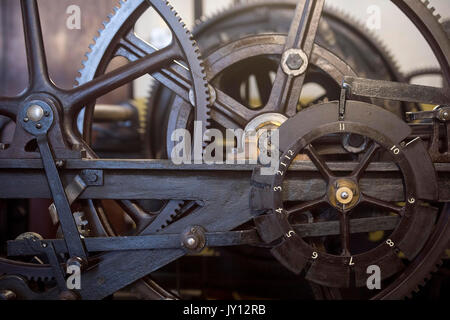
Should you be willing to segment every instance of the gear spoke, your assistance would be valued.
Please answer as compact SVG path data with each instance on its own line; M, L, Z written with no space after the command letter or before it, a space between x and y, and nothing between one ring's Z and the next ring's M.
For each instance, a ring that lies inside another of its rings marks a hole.
M252 116L252 112L237 101L222 91L215 88L217 98L213 106L213 111L211 115L213 119L223 126L228 128L229 122L230 121L237 125L239 129L240 128L244 128ZM225 116L225 120L222 116Z
M118 88L148 73L151 73L162 68L175 59L180 55L178 47L172 44L145 57L97 78L85 84L68 91L64 97L64 108L74 114L78 113L83 108L84 104Z
M310 144L304 149L312 162L313 162L322 175L325 179L327 181L329 181L334 175L318 153L314 147Z
M119 201L117 202L120 206L128 215L134 222L136 225L136 233L138 234L144 230L154 219L155 217L147 214L147 213L134 203L132 201L126 200L122 200L124 201Z
M403 215L404 208L390 203L386 201L372 197L369 196L365 194L361 194L361 203L366 203L372 205L381 209L384 209L397 214L401 216Z
M373 143L369 149L365 154L363 158L358 165L354 170L351 175L352 176L357 180L361 180L360 179L367 168L373 159L373 158L380 147L377 143Z
M48 83L49 81L47 64L45 50L43 41L42 30L40 21L38 5L36 0L21 0L21 4L23 24L28 63L29 75L30 79L29 79L31 88L36 89L36 87L42 84L42 82Z
M300 52L306 56L306 60L310 59L314 45L320 19L322 15L324 0L307 0L298 4L295 13L293 21L290 28L284 51L288 56L281 59L281 64L287 63L286 68L291 69L292 72L298 71L305 66L307 67L309 62L302 58ZM282 65L281 65L278 70L268 104L269 109L274 111L276 110L289 116L296 115L297 108L306 74L306 69L298 75L287 74ZM302 63L295 66L291 66L286 62L291 56Z
M320 197L320 198L302 203L303 204L296 205L288 209L288 215L290 216L297 213L301 213L302 212L311 210L320 206L327 203L327 201L326 197Z
M170 67L162 69L157 72L152 73L152 77L179 96L183 98L184 100L189 101L189 91L192 85L188 69L178 61L173 61L174 63ZM126 37L125 39L121 39L117 53L118 56L122 56L126 58L131 62L135 61L148 55L155 53L158 49L150 44L141 39L132 30Z
M341 213L340 214L340 231L341 243L342 251L341 255L344 256L351 256L350 247L350 219L349 212L343 212Z

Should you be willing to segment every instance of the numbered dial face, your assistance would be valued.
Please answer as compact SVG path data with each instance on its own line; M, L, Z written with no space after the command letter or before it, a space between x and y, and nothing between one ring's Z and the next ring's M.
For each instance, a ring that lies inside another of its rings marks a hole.
M407 141L397 144L381 132L353 122L338 122L328 123L300 138L285 150L281 150L282 155L270 187L270 195L263 190L263 196L270 197L270 208L262 215L255 219L255 223L261 235L271 233L273 243L278 243L272 250L273 255L284 265L295 273L304 272L307 279L322 285L333 287L366 286L367 268L372 265L380 266L382 279L388 278L404 268L404 259L412 260L425 241L416 238L422 228L426 231L434 225L434 219L425 219L435 213L418 198L414 171L417 164L411 157L411 147L418 141ZM360 135L367 143L365 150L357 155L343 152L339 155L328 155L332 162L322 155L319 148L323 149L323 142L345 134ZM395 187L390 185L383 186L383 179L368 179L376 169L378 164L371 164L374 160L383 162L388 168L386 175L397 175L399 183ZM302 173L295 170L299 160L314 166L317 173L312 180L322 181L313 186L295 187L302 184ZM369 191L371 183L376 183L380 186L375 193ZM316 185L323 185L320 191ZM276 237L278 242L273 241Z

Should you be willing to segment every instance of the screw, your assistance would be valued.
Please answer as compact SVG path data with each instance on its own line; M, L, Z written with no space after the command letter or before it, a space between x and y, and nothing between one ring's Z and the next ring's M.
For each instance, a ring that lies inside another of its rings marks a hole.
M64 161L62 160L57 160L55 163L57 167L58 168L62 168L64 165Z
M40 121L42 118L44 114L44 111L42 107L36 104L33 104L35 105L31 105L27 110L27 112L26 114L28 118L35 122Z
M443 114L443 118L446 120L450 119L450 115L448 111L445 111Z
M45 117L49 117L50 116L50 112L49 111L45 111L44 114Z
M349 195L349 194L345 191L341 193L341 198L345 200L346 199L348 199Z
M26 117L22 120L25 122L28 122L29 120L30 119Z
M193 248L195 247L197 242L195 238L193 237L188 237L186 240L186 245L187 243L188 247Z
M88 181L88 182L93 183L98 181L98 177L97 174L93 173L91 174L90 174L86 177Z
M410 198L409 200L408 198L408 202L411 204L414 204L416 200L414 198Z
M66 264L68 265L66 266L76 266L80 268L81 270L87 264L82 258L78 257L71 257L73 258L68 259Z
M286 65L292 70L299 70L302 66L304 62L299 53L290 53L286 61Z
M43 242L42 245L43 248L46 248L48 246L47 243Z
M42 127L43 126L39 123L37 123L36 126L37 129L41 129Z

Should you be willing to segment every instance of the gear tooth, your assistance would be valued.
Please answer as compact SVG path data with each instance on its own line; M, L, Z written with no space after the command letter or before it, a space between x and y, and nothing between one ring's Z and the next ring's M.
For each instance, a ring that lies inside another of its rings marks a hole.
M91 52L95 52L97 54L102 54L103 46L113 40L112 38L108 41L103 41L99 44L99 37L108 37L110 33L113 37L117 32L113 29L116 24L120 27L123 23L115 24L110 23L115 19L116 15L119 20L120 8L125 9L127 6L132 8L137 2L119 0L119 5L113 7L113 13L108 15L107 21L102 21L102 28L99 29L98 34L99 35L94 38L94 42L89 48ZM182 18L179 14L174 8L168 0L161 1L164 3L184 30L188 38L193 44L194 48L196 45L192 42L193 38L191 33L188 29ZM89 68L87 71L87 62L82 62L83 67L80 72L80 76L75 80L80 84L83 80L87 80L93 78L93 74L89 74L93 71L93 68ZM203 97L203 92L202 94L202 105L204 104L208 105L209 99L209 94ZM198 62L201 63L201 54L194 49ZM194 68L196 74L200 73L198 68ZM200 71L204 74L204 68ZM197 82L197 87L199 84ZM89 56L86 57L89 59ZM104 49L106 50L106 46Z
M421 0L422 4L429 10L441 27L444 31L444 32L448 33L447 32L444 27L443 23L441 23L442 16L438 13L436 12L436 8L431 5L430 6L430 1L426 0Z
M174 11L174 9L172 5L171 5L169 1L166 0L164 1L167 6L173 11Z

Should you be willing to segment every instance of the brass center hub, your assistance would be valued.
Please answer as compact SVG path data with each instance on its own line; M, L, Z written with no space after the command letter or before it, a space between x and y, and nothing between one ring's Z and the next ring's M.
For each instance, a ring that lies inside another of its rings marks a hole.
M336 197L337 201L341 204L349 204L353 199L353 193L351 189L346 187L340 187L336 192Z
M339 179L329 185L328 195L329 201L331 205L340 210L348 210L356 206L359 200L360 193L358 185L353 181L349 179Z

